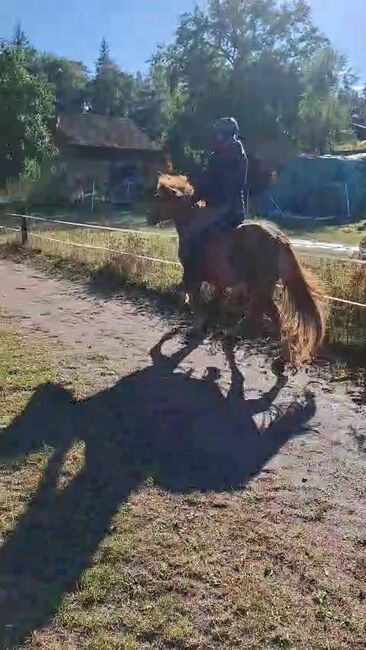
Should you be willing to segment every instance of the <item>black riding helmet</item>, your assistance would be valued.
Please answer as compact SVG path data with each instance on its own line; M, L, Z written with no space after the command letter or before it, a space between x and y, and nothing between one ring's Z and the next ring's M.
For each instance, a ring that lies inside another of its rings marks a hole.
M213 125L213 132L214 136L219 136L226 139L235 138L239 137L239 128L238 123L236 119L232 117L224 117L215 121Z

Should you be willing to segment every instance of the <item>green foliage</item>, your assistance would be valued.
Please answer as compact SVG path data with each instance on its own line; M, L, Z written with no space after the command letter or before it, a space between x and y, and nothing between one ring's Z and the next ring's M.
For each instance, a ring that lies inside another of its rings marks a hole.
M210 0L207 11L197 9L191 14L184 15L177 30L175 42L165 50L159 52L156 58L166 69L169 75L171 88L179 95L179 105L170 134L170 145L176 149L196 151L206 149L208 145L210 124L214 118L224 114L235 115L238 119L249 150L255 152L259 144L274 140L281 142L297 142L299 100L302 90L301 70L310 53L324 47L326 41L312 23L309 6L302 0L297 0L279 6L275 0Z
M116 63L111 58L107 42L103 39L100 47L99 56L96 65L96 74L90 85L90 107L93 112L102 115L123 117L128 114L134 90L134 80L132 76L124 73Z
M43 75L31 73L28 68L28 59L26 50L15 45L0 45L0 52L0 155L0 184L4 184L6 179L18 177L23 174L29 177L38 175L39 169L49 162L55 152L49 126L54 110L54 98L51 86Z
M170 92L168 76L164 67L158 64L152 66L147 76L137 75L135 79L135 91L129 114L140 126L148 131L151 136L157 139L166 137L169 130L174 121L176 105L174 99L174 94Z
M346 131L350 124L350 116L349 109L340 91L342 82L342 76L345 72L345 61L331 48L327 47L316 52L305 69L303 77L304 90L299 104L300 132L300 140L305 150L322 154L330 150L333 144L341 138L342 131Z
M9 113L19 125L33 124L34 106L28 110L29 84L44 98L46 123L52 111L47 106L47 95L55 94L55 111L79 112L85 110L112 117L131 117L156 140L167 144L177 169L191 171L203 164L205 152L210 149L210 130L212 121L221 115L233 115L238 119L248 152L253 156L276 149L285 160L295 149L321 153L329 151L335 143L352 138L351 116L366 122L366 98L354 90L356 79L342 58L330 47L329 43L313 24L310 8L306 0L289 0L281 4L276 0L209 0L202 7L182 16L172 44L155 52L148 74L129 75L113 60L106 39L101 42L94 75L90 76L83 63L48 54L35 52L19 23L16 27L11 43L2 49L3 66L5 49L20 58L23 71L27 77L28 91L23 93L24 80L14 78L13 89L19 84L19 98L12 102ZM27 157L41 165L40 155L29 154L23 146L18 147L16 158L6 158L3 142L1 157L7 160L6 170L9 175L30 174L33 178L37 176L35 164L25 163ZM46 158L51 147L43 143ZM43 142L39 130L40 119L36 140Z
M65 58L56 56L49 54L42 54L35 59L33 70L38 74L44 74L52 86L55 94L56 104L57 111L67 111L80 112L88 102L89 80L86 66L81 62L69 60Z
M20 22L18 22L15 27L12 40L12 44L17 47L24 49L30 48L30 44L28 39L22 27Z
M25 158L24 161L23 171L20 178L25 181L29 181L35 183L39 181L41 177L41 166L35 158Z

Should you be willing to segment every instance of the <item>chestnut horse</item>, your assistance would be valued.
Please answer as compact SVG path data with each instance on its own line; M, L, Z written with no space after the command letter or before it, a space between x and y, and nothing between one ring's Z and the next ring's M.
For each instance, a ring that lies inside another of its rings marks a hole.
M200 249L198 268L199 288L205 281L213 286L220 297L230 289L230 294L243 301L250 313L258 318L267 315L281 336L284 362L297 366L313 358L324 338L326 319L325 297L314 275L302 267L287 236L272 224L247 221L232 232L209 234ZM212 211L203 204L194 204L194 189L185 176L162 174L159 179L153 207L148 216L148 221L151 225L173 220L181 242L188 236L196 235L212 221ZM189 298L193 309L197 306L198 292ZM278 298L276 289L279 281L283 287Z

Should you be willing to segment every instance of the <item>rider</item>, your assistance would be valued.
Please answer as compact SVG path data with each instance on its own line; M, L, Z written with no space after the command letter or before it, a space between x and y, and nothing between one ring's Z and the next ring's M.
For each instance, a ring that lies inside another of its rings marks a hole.
M225 232L234 229L245 219L245 198L247 179L248 162L244 148L239 138L239 129L237 121L231 117L218 119L213 126L213 150L210 156L207 168L202 174L195 186L194 201L205 200L207 206L212 208L212 218L209 225L204 228L193 240L187 240L182 247L181 254L184 270L183 286L188 293L195 286L198 254L202 240L215 231Z

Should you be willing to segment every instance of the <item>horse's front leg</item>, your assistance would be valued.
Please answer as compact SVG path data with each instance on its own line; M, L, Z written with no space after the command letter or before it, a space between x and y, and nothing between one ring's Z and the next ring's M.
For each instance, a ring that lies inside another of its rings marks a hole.
M207 326L207 321L206 314L202 311L201 292L201 287L197 287L188 294L188 304L192 312L193 316L193 331L194 335L201 336L204 334Z
M235 340L231 336L227 336L223 342L223 347L224 353L230 369L231 375L231 382L227 397L229 398L242 399L244 398L244 377L238 367L235 356Z

